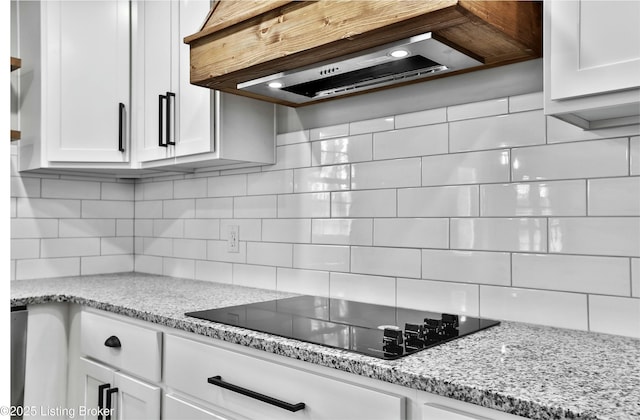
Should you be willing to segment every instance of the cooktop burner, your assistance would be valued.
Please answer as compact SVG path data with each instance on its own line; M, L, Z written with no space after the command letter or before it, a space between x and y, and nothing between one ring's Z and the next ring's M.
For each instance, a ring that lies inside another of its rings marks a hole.
M431 312L314 296L298 296L268 301L186 313L185 315L193 317L327 346L343 349L384 359L396 359L416 352L499 324L497 321L466 316Z

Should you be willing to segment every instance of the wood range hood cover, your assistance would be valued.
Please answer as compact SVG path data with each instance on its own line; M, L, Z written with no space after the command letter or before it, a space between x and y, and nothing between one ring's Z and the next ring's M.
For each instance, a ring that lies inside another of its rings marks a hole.
M328 0L306 1L262 0L221 0L214 3L200 31L185 38L184 42L190 45L191 83L208 88L255 98L294 107L425 80L424 78L407 78L388 86L352 91L333 97L316 97L301 103L284 98L277 98L264 91L252 91L238 88L257 80L315 67L320 64L327 66L345 57L349 57L381 47L401 43L408 39L427 36L439 44L473 59L474 65L459 69L454 68L430 75L430 79L537 58L542 55L542 2L530 1L406 0Z

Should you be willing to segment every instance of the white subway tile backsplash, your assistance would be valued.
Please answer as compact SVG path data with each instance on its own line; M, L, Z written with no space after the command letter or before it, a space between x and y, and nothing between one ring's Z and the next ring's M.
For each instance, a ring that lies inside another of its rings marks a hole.
M633 297L640 297L640 258L631 258L631 288Z
M233 198L229 197L230 198L215 198L195 199L195 218L229 218L233 217Z
M114 219L61 219L59 222L59 237L89 237L116 236L116 225Z
M489 151L462 153L422 157L422 186L486 183L509 182L509 151L494 150Z
M25 198L17 198L17 216L20 218L79 218L81 215L81 200L53 199Z
M377 275L419 278L421 269L421 254L419 249L388 248L378 247L359 247L355 246L351 248L351 273L357 273Z
M162 218L163 206L163 201L136 201L134 207L134 217L137 219L145 218L146 219L153 219Z
M640 177L627 177L623 178L594 179L588 181L588 211L590 216L636 216L640 215Z
M279 218L301 218L324 217L330 217L330 193L325 192L319 193L307 193L301 194L279 195L277 202L277 214Z
M618 137L626 137L640 134L640 126L636 125L624 126L612 128L593 130L584 130L579 127L551 116L547 117L547 143L567 142L602 139Z
M449 146L451 152L470 151L543 144L545 143L545 117L542 110L536 110L511 114L461 121L450 123L450 131Z
M148 237L153 236L153 220L149 219L136 219L134 223L134 231L136 237Z
M207 255L207 244L206 240L198 239L173 239L173 257L180 258L202 260L206 259Z
M421 182L421 161L418 157L417 158L401 159L371 162L351 164L351 187L353 190L360 189L376 189L400 187L413 187L420 186Z
M73 257L71 258L56 258L30 259L20 260L16 261L16 280L30 279L47 277L75 276L80 274L80 257Z
M133 255L134 251L134 245L132 237L107 237L105 238L101 238L100 253L102 255L119 255L123 254L128 255Z
M372 245L373 229L372 219L341 219L333 218L331 219L314 219L312 222L312 242L319 244L350 245Z
M224 197L241 196L246 195L247 189L247 175L245 174L238 175L220 176L207 178L208 184L207 195L210 197Z
M365 275L342 273L330 273L330 297L332 298L379 304L391 306L395 306L396 302L396 279L393 277L388 277Z
M509 286L511 282L511 269L510 254L505 252L464 251L448 250L434 250L422 249L422 278L426 279L466 283L472 283Z
M373 154L372 137L371 133L362 135L352 136L329 140L320 141L312 143L312 163L314 166L323 165L330 165L354 162L368 161L372 159Z
M36 198L40 197L41 193L41 182L40 178L11 177L10 192L11 197L29 197Z
M589 295L589 316L590 330L596 332L601 332L640 338L640 299L593 295Z
M277 214L277 196L273 195L267 195L263 196L257 196L235 197L233 204L233 214L235 218L275 218Z
M168 258L163 258L163 274L169 276L184 278L195 279L195 261L190 259Z
M163 217L166 219L172 219L183 218L181 219L194 218L195 216L195 199L182 199L180 200L167 200L163 202Z
M42 179L41 196L43 198L81 199L100 199L100 183L88 181L77 181L53 179Z
M185 220L181 219L158 219L153 221L153 233L155 237L166 238L184 238L184 224Z
M637 136L630 139L630 175L640 175L640 137Z
M295 181L293 185L293 191L297 193L302 192L332 191L341 190L348 190L350 187L350 170L349 165L336 165L334 166L326 166L296 169L294 177Z
M349 134L352 135L377 132L382 131L386 131L394 129L394 117L384 117L380 118L372 119L363 121L351 122L349 125Z
M304 167L308 167L311 166L311 146L309 142L289 145L279 146L276 149L276 164L262 167L264 171L279 170Z
M293 170L286 170L284 171L263 172L248 174L247 177L247 195L253 195L280 194L293 192Z
M448 248L449 228L448 219L442 218L428 218L424 219L416 218L395 218L391 219L374 219L374 235L373 246L429 248Z
M279 242L302 243L307 243L311 242L311 219L262 219L262 240L268 242Z
M34 259L40 257L40 239L11 239L10 246L10 258L14 260L27 259Z
M11 199L10 197L10 218L12 218L12 219L17 217L17 199L12 197Z
M422 280L398 278L397 283L397 305L400 307L437 312L451 313L455 314L477 316L479 315L479 285Z
M587 296L582 294L562 292L490 286L480 286L480 316L493 319L539 324L557 327L584 330L588 330Z
M329 138L349 136L349 124L340 124L331 126L316 128L310 130L310 137L311 141L321 140Z
M130 219L134 217L134 203L130 201L115 201L93 200L82 200L82 218L121 218Z
M336 218L365 217L396 217L396 190L389 189L387 190L355 191L331 193L331 217Z
M549 218L549 252L558 253L615 256L623 256L640 257L640 217L586 217L582 218Z
M189 219L184 221L184 237L191 239L220 239L220 220L216 219Z
M448 121L454 121L488 116L493 115L506 114L508 111L508 98L501 98L499 99L493 99L485 101L469 103L460 105L450 106L447 109L447 113Z
M465 219L451 219L451 248L455 249L508 251L547 252L547 220L540 218L467 218Z
M349 272L349 259L350 251L349 247L345 246L313 245L303 244L294 244L293 255L293 268L345 272Z
M56 219L48 219L26 218L27 219L12 218L10 227L12 238L39 238L58 237L58 229L59 221Z
M233 279L233 263L227 263L211 261L195 260L195 280L211 281L231 284Z
M542 92L535 92L526 94L509 97L509 112L512 113L533 110L538 109L542 109L544 105L544 97Z
M480 185L480 216L496 216L586 216L586 184L584 180L570 180L568 181L532 182L524 183L500 184Z
M512 152L513 180L517 181L604 177L624 176L628 174L627 147L627 139L606 140L539 146L514 149Z
M261 219L226 219L220 221L220 239L226 242L230 224L232 225L238 226L239 232L239 237L240 241L261 241L262 239L261 231L262 227L262 223Z
M223 262L246 263L246 242L242 241L239 242L239 252L235 253L229 252L227 250L227 240L211 240L207 242L207 260Z
M293 245L285 243L249 242L247 244L247 263L250 264L285 267L292 267L293 261Z
M384 132L375 133L373 136L373 158L377 160L382 159L389 159L439 154L447 153L448 149L448 124L436 124L431 125L400 129Z
M283 292L288 292L304 294L327 297L329 296L329 273L321 271L280 268L277 268L277 290Z
M41 258L73 257L82 256L100 255L100 238L47 238L45 239L41 239L41 247L40 254Z
M628 259L622 258L595 257L541 254L513 254L513 286L526 288L613 295L630 296L629 267Z
M173 254L173 241L169 238L165 238L156 237L152 238L143 238L143 254L148 255L162 257L171 257Z
M276 268L264 266L243 264L233 264L233 284L242 286L262 288L276 290Z
M159 275L162 275L163 270L163 266L162 257L153 256L137 254L134 257L134 270L137 272L147 273Z
M308 142L310 138L309 130L302 130L288 133L278 134L276 137L276 145L280 146L283 145L293 144L297 143Z
M421 111L398 115L395 116L395 127L396 129L441 123L448 121L447 120L447 108L439 108Z
M470 186L457 186L414 188L404 189L398 190L398 217L442 217L475 216L479 215L479 190L477 185Z
M134 267L134 258L132 254L127 255L108 255L104 256L82 257L80 265L81 269L80 275L92 275L106 273L129 272L133 271Z
M169 199L173 198L173 181L162 181L158 182L150 182L142 184L141 183L143 199L146 200L156 200Z
M174 181L173 184L174 191L173 192L173 199L196 198L207 197L208 190L207 179L205 178L191 178L193 179L178 180Z
M100 198L103 200L119 200L134 201L134 184L117 182L102 182L101 185L101 194Z

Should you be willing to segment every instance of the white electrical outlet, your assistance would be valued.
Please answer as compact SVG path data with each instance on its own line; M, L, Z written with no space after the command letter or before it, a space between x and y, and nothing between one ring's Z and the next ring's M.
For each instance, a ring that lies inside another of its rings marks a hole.
M239 253L239 225L228 225L227 234L227 253Z

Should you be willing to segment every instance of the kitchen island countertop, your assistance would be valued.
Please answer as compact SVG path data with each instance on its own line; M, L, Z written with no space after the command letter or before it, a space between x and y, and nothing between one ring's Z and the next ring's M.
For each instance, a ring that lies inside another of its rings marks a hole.
M277 354L367 377L456 399L534 419L578 418L583 419L640 419L640 339L510 322L437 346L397 360L382 360L341 350L235 327L187 317L185 312L270 300L288 295L272 291L219 283L137 273L116 274L13 281L11 285L11 306L61 302L71 302Z

